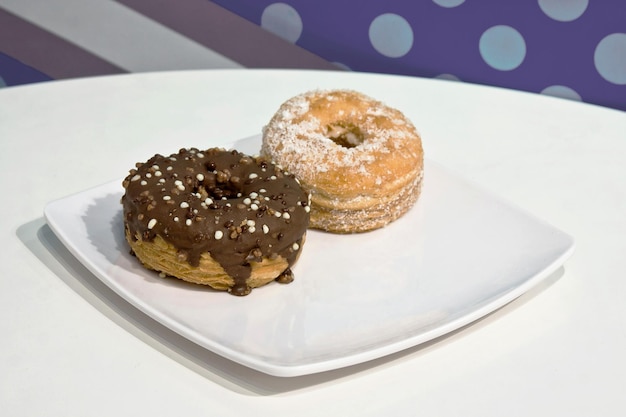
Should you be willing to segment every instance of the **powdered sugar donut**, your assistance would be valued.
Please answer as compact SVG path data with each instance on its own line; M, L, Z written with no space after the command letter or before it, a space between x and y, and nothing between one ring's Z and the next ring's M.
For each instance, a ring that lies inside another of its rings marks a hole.
M346 90L310 91L287 100L278 110L264 129L261 154L287 170L299 179L303 188L311 194L311 212L310 227L336 233L362 232L382 227L403 215L412 207L419 197L423 172L423 152L421 139L413 124L399 111L356 91Z

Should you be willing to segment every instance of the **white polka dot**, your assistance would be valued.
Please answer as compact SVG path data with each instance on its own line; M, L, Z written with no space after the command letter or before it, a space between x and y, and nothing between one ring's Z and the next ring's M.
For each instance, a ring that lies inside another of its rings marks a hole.
M600 41L595 50L594 57L594 63L597 70L604 79L611 83L621 85L626 84L626 33L614 33L607 36Z
M538 0L538 3L542 11L551 18L558 21L567 22L575 20L583 14L587 8L588 4L588 0Z
M560 85L553 85L542 89L541 94L557 97L578 101L582 101L581 97L576 91L569 87Z
M444 73L436 76L433 78L439 79L455 81L461 81L460 78L452 74Z
M290 42L295 43L300 37L302 33L303 27L302 19L296 10L290 5L283 3L273 3L265 8L261 16L261 27Z
M378 16L373 20L369 28L369 38L372 45L376 51L385 56L393 58L398 58L404 56L409 52L413 45L414 38L412 29L408 22L402 17L396 14L391 13L387 13Z
M518 67L524 60L526 53L526 45L523 37L517 30L509 26L503 25L497 25L486 30L481 36L479 42L479 50L483 59L488 65L497 70L506 71L512 70Z
M456 7L464 3L466 1L464 0L433 0L434 3L442 7L451 8Z

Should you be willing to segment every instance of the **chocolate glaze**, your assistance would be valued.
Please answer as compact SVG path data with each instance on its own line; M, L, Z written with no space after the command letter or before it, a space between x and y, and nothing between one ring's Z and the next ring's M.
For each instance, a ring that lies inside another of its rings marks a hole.
M309 220L309 197L294 177L263 158L247 156L239 152L214 148L202 151L191 147L169 156L155 155L144 163L138 163L123 182L125 192L122 201L125 224L133 238L151 241L158 235L175 247L180 260L198 267L201 254L208 252L235 281L230 291L237 295L246 295L250 290L246 282L251 273L251 262L280 256L287 260L289 267L276 278L284 283L293 279L290 267L295 263Z

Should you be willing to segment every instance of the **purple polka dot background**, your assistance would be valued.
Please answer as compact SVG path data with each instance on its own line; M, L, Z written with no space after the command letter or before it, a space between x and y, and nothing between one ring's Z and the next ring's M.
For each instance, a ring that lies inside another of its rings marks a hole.
M296 0L278 2L267 0L215 0L216 3L277 35L306 49L341 67L355 71L373 72L444 78L546 94L626 110L626 9L622 2L615 0L543 0L508 2L493 0L456 0L361 2L338 0L332 2Z

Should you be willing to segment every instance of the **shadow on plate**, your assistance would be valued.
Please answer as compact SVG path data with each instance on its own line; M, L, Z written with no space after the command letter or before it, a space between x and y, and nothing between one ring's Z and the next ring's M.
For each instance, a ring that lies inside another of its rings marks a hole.
M121 257L126 258L125 265L128 265L128 271L154 285L179 286L191 291L216 292L209 287L196 285L177 279L169 277L160 277L156 272L147 270L132 255L124 234L124 227L120 200L122 192L114 194L108 194L103 197L97 197L87 208L82 218L86 227L87 236L94 247L113 265L117 263ZM110 236L112 244L102 244L101 235Z
M260 396L271 396L305 389L352 377L367 371L371 372L385 367L400 366L404 358L424 355L430 350L444 343L450 343L469 331L476 331L494 320L523 305L558 281L564 273L564 267L560 268L549 277L517 299L473 323L445 335L422 344L388 356L345 368L309 375L285 378L268 375L240 365L211 352L172 331L146 315L131 305L103 283L78 261L74 257L65 247L45 222L42 217L18 227L17 236L31 252L68 286L106 316L127 331L165 355L212 381L226 388L243 395Z

